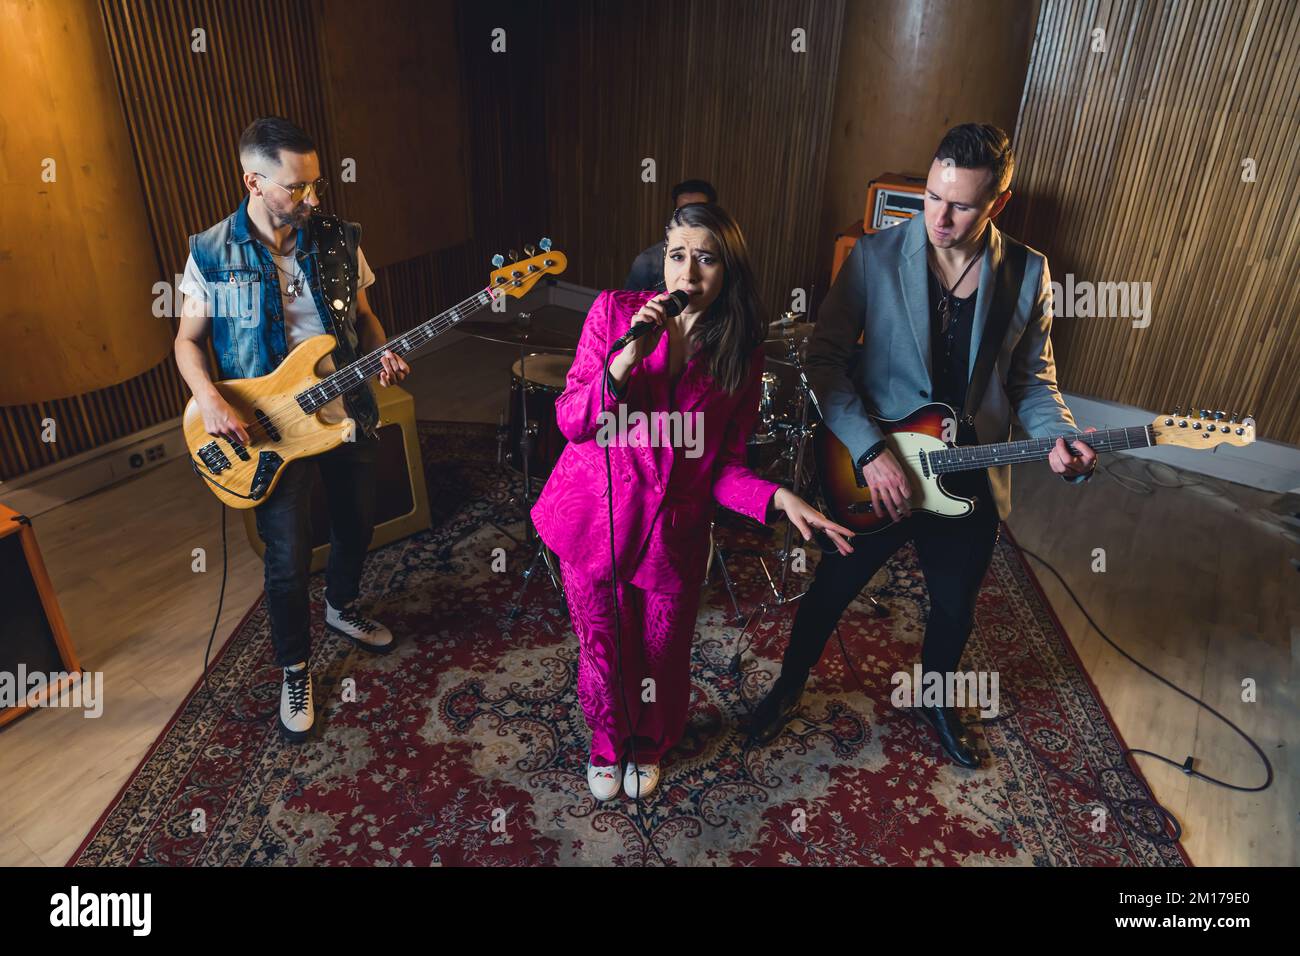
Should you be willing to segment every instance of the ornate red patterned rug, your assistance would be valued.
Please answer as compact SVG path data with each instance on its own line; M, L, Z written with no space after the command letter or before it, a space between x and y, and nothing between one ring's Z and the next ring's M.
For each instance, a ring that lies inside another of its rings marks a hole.
M526 612L512 623L505 616L528 556L501 529L519 534L510 481L495 468L496 445L492 426L420 422L435 528L376 551L367 562L362 600L399 635L401 647L383 658L363 655L323 627L323 581L313 578L313 655L320 728L316 738L298 747L282 742L273 719L281 679L271 660L266 606L259 598L217 656L207 687L196 687L70 862L76 865L899 865L1182 866L1189 862L1153 808L1147 784L1122 758L1123 743L1023 559L1004 530L978 605L976 628L962 666L1000 673L1001 715L975 729L987 766L972 773L949 764L926 728L890 704L891 675L918 659L927 598L913 552L905 548L869 585L892 615L877 619L859 597L839 627L856 679L833 641L807 687L801 712L770 747L746 750L743 720L772 681L794 610L757 621L742 638L721 587L706 590L693 655L691 717L686 739L665 763L662 788L637 810L630 799L595 804L584 781L588 737L576 696L576 645L561 598L539 576L529 587ZM738 555L730 561L741 607L754 608L766 585L755 560ZM508 551L506 572L492 570L496 548ZM739 671L730 665L739 639L746 647Z

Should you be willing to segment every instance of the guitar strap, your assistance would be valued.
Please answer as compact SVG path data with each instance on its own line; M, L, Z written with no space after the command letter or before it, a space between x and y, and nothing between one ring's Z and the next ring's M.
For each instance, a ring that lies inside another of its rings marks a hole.
M316 260L320 284L326 309L337 344L332 356L338 369L350 364L361 356L351 346L344 327L351 313L352 301L358 295L357 254L355 246L350 247L344 222L335 216L313 215L311 222L317 249ZM378 409L368 385L343 393L343 404L362 432L371 438L377 437Z
M1002 259L995 278L993 297L981 338L979 352L969 383L963 410L963 415L973 421L974 412L983 398L1010 322L1016 300L1022 287L1027 261L1027 247L1020 243L1008 241L1004 234L1002 245Z

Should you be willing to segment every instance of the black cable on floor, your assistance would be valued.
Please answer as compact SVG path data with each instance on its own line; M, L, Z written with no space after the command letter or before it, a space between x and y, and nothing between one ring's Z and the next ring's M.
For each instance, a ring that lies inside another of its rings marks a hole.
M221 617L228 574L228 547L227 538L226 507L219 499L218 503L221 513L222 549L222 575L217 610L204 654L203 667L199 684L207 689L210 701L228 720L241 723L258 723L266 720L275 714L278 707L252 717L235 717L217 700L215 691L208 681L209 675L209 659L218 626Z
M1260 792L1270 787L1273 781L1273 769L1266 755L1256 742L1230 719L1205 702L1179 687L1125 651L1099 626L1055 567L1045 559L1016 543L1021 552L1041 563L1054 575L1092 627L1110 646L1141 670L1213 714L1230 727L1249 744L1263 762L1266 772L1266 780L1262 785L1251 787L1230 783L1195 769L1193 757L1189 755L1182 763L1157 753L1139 748L1126 748L1121 752L1126 764L1107 768L1113 771L1130 770L1130 755L1150 756L1179 769L1185 774L1237 792ZM1125 819L1124 810L1140 812L1147 809L1157 814L1173 828L1172 839L1161 830L1141 828L1144 835L1154 843L1168 845L1181 840L1182 831L1180 823L1172 813L1157 801L1142 777L1137 777L1149 796L1118 801L1109 796L1100 785L1092 788L1085 780L1058 767L1029 740L1010 719L1022 710L1014 695L1010 695L1016 705L1011 714L1004 713L981 722L1001 724L1039 757L1040 763L1052 774L1066 780L1107 807L1121 819ZM858 686L867 696L871 696L851 662L837 623L835 631L843 659Z
M1263 762L1266 772L1266 781L1260 786L1249 787L1230 783L1203 773L1193 768L1193 757L1189 756L1181 763L1166 756L1142 749L1127 749L1123 753L1150 756L1178 768L1188 776L1195 777L1225 788L1240 792L1260 792L1271 786L1274 776L1270 761L1256 742L1235 723L1209 704L1184 690L1138 660L1118 645L1093 619L1077 596L1054 566L1044 558L1017 544L1021 552L1042 564L1053 574L1092 627L1112 648L1144 672L1211 713L1228 726L1248 743Z

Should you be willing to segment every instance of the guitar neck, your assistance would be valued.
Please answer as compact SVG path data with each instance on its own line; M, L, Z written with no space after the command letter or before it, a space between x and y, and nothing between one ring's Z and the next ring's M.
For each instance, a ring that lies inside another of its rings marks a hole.
M470 315L492 303L493 295L487 290L482 290L420 325L389 341L376 350L337 370L295 397L300 407L307 413L312 413L338 396L355 389L382 370L381 356L388 350L399 356L404 356L424 346Z
M1083 440L1097 452L1109 452L1149 447L1155 444L1149 426L1135 426L1088 433L1080 433L1010 442L950 448L926 454L931 470L938 475L962 471L1044 459L1048 457L1058 437Z

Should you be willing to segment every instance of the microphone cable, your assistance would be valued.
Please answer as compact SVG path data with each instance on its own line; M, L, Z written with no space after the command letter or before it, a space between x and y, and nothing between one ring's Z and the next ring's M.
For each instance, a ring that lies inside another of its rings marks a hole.
M636 746L636 730L631 719L624 680L622 661L621 608L618 595L618 580L614 523L611 442L606 442L604 447L607 483L607 503L611 572L611 595L614 603L616 677L626 725L629 731L629 741L632 763L639 771L633 775L637 783L636 791L633 795L636 815L636 824L643 837L663 866L668 867L667 862L658 848L642 814L639 768ZM611 388L610 366L614 355L620 348L608 351L602 370L602 395L607 399L617 399ZM648 857L642 853L642 866L646 865Z

